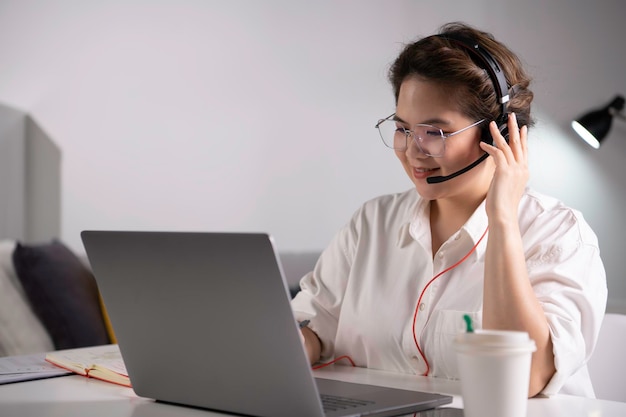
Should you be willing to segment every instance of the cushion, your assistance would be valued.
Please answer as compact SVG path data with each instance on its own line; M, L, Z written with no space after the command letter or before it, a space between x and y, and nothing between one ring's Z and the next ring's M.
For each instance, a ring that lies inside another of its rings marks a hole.
M71 250L58 240L52 240L51 242L37 245L25 245L18 242L13 253L13 262L17 276L34 311L49 332L56 349L63 349L108 344L109 340L100 308L99 293L94 277L89 270Z
M33 311L21 285L16 275L12 260L12 256L16 244L15 240L1 240L0 245L0 356L9 356L24 355L48 351L54 348L52 341L47 331Z
M294 296L299 290L299 282L305 275L313 270L320 255L320 251L304 251L300 252L280 252L279 257L282 267L291 295Z

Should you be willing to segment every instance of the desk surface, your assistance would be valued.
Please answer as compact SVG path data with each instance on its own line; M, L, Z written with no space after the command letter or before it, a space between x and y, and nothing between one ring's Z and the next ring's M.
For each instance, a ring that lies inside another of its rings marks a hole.
M85 416L127 417L193 416L203 417L223 415L218 413L158 403L148 399L137 397L132 389L76 375L9 384L0 386L0 415L17 417L28 416ZM316 376L360 383L368 383L407 389L450 394L454 397L451 407L462 408L462 401L458 381L397 374L359 368L340 366L333 366L315 372ZM534 398L529 400L527 416L535 417L562 416L609 417L626 416L626 403L614 402L562 395L557 395L549 398Z

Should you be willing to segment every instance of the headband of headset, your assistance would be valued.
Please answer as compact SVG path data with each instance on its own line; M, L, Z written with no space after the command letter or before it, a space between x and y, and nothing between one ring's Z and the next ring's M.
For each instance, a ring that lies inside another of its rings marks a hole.
M488 51L483 48L475 41L467 37L457 34L448 33L435 36L449 40L462 47L471 54L470 55L479 66L487 71L494 86L498 101L501 106L501 115L503 121L507 112L507 103L509 99L507 80L502 69L496 60Z

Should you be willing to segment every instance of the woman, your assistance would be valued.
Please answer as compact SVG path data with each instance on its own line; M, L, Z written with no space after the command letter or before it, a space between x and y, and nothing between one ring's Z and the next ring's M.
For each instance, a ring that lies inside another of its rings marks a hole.
M393 149L415 187L403 193L382 196L365 203L331 242L312 271L301 280L301 290L291 303L299 321L309 320L301 331L311 363L347 356L358 366L458 379L452 340L464 328L463 314L469 314L476 327L527 331L538 347L532 358L529 396L559 392L588 396L594 395L585 364L593 349L605 309L607 292L606 280L596 237L580 213L528 188L527 140L532 93L528 88L530 80L516 56L489 34L457 22L443 26L440 33L407 45L389 69L396 100L396 112L377 125L385 144Z

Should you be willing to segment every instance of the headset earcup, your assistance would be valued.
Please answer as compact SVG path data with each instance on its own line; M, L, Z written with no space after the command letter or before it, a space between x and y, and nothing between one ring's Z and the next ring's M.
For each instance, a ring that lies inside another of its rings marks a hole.
M491 145L493 144L493 139L489 129L487 128L482 130L481 141Z
M508 120L508 115L501 117L495 122L498 124L498 129L501 135L502 135L508 144L509 141ZM493 138L490 131L488 124L487 127L483 129L481 140L482 141L488 144L493 145Z

